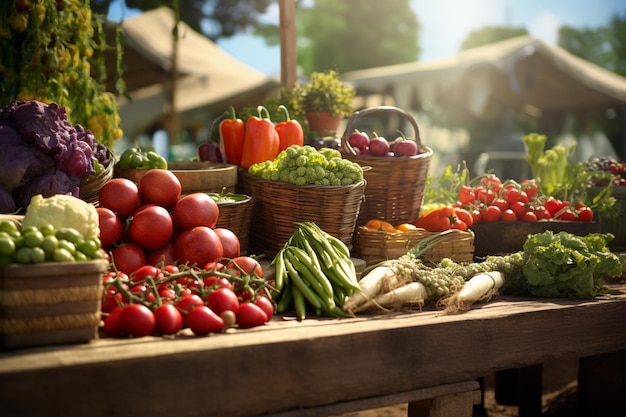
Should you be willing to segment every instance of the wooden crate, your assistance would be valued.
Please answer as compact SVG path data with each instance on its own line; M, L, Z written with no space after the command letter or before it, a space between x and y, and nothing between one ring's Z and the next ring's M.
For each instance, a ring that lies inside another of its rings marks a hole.
M32 265L11 264L0 267L0 347L7 348L77 342L86 342L96 337L100 318L100 309L102 294L102 278L108 267L108 263L104 259L82 262L43 263Z

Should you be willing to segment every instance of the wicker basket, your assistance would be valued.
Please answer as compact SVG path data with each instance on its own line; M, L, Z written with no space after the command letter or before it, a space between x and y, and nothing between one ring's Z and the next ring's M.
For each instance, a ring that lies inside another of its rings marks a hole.
M219 163L207 161L172 161L168 163L168 169L181 181L182 194L189 194L197 192L221 192L225 189L226 192L234 192L238 180L237 166L229 164ZM115 177L121 177L126 178L138 183L148 170L123 169L116 165L114 173Z
M379 106L370 108L355 112L348 121L346 129L341 139L342 146L348 153L343 156L362 166L371 168L363 173L367 184L365 191L365 199L361 207L357 225L362 227L368 220L375 219L385 220L393 224L413 223L418 219L423 199L425 185L433 152L431 149L421 144L419 129L415 120L410 114L398 108L391 106ZM356 121L364 117L380 113L387 114L396 114L409 121L413 128L415 135L414 139L418 145L418 154L411 157L380 157L364 155L356 155L356 150L348 143L348 138Z
M64 263L45 263L33 265L10 264L0 267L0 346L7 348L64 343L86 342L97 337L98 326L100 322L100 309L102 293L102 277L108 267L108 263L104 260Z
M250 233L250 248L257 254L262 253L272 258L295 232L295 222L311 221L316 223L321 229L352 247L352 240L365 188L365 181L350 186L326 186L312 185L296 186L285 182L264 180L244 171L240 172L240 183L244 194L256 197L253 215L255 221Z
M407 253L410 248L415 247L421 240L439 233L429 232L423 229L401 233L392 233L369 229L362 226L357 228L355 256L365 260L369 264L377 263L385 260L397 258ZM438 263L444 258L449 258L458 263L469 263L473 261L474 253L474 232L450 229L443 237L439 244L425 253L423 257L427 262Z
M248 246L251 222L252 222L253 211L256 200L254 197L249 197L248 199L236 202L218 203L219 211L219 216L217 222L216 227L229 229L236 234L240 242L240 250L242 255L248 254Z
M94 204L98 204L99 192L103 185L113 177L114 169L114 159L112 156L108 165L98 176L90 176L80 185L79 198L87 202Z

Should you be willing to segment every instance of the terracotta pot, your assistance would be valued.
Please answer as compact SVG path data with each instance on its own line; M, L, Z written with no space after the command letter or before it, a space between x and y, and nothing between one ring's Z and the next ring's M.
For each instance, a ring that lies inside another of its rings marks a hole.
M335 136L340 123L344 116L345 115L341 114L334 116L329 112L307 112L306 117L309 127L312 132L316 132L318 136Z

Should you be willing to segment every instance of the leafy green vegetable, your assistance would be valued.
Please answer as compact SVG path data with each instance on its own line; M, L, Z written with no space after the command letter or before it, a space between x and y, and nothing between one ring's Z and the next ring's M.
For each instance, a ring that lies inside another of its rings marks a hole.
M542 233L529 236L524 245L523 251L524 261L522 269L522 275L506 281L505 288L508 292L517 293L526 293L540 297L571 298L593 298L601 292L605 279L620 276L622 272L622 263L619 257L608 250L606 245L615 237L611 234L591 234L584 236L577 236L567 232L557 232L547 231Z

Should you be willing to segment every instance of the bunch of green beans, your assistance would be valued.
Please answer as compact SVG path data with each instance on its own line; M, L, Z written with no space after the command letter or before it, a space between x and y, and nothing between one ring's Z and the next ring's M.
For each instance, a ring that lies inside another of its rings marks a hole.
M277 312L282 313L293 308L299 320L306 318L307 310L314 311L315 315L325 315L335 317L349 317L341 308L346 298L354 292L360 290L357 279L354 265L351 259L348 247L339 239L325 232L313 222L301 222L296 224L296 228L293 234L272 261L276 272L275 280Z

